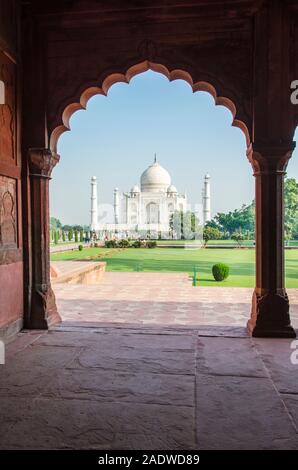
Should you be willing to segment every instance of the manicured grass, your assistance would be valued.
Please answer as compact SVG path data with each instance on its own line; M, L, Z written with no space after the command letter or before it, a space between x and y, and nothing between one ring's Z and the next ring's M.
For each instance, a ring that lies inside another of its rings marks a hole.
M210 240L209 239L207 247L209 245L237 245L237 242L234 240L229 239L227 240ZM253 246L254 244L254 240L243 240L241 243L242 246Z
M285 241L285 245L288 246L296 246L294 247L298 246L298 240L290 240L289 242Z
M187 244L185 245L195 244L199 244L200 240L184 240L178 239L180 240L157 240L157 244L160 245L182 245ZM227 239L229 240L210 240L207 245L207 246L214 245L237 245L237 242L233 240ZM254 242L253 240L244 240L242 243L243 246L253 246Z
M64 241L59 241L56 245L54 242L50 242L51 247L52 246L69 245L79 245L80 243L83 244L82 242L67 241L63 242Z
M180 240L156 240L157 245L183 245L188 244L186 245L193 244L197 244L201 243L197 240L189 240L189 241L178 239Z
M54 261L63 260L101 260L107 262L107 271L119 271L126 272L130 271L159 272L187 272L191 276L196 265L197 273L198 285L207 286L221 286L250 287L254 287L254 265L255 251L242 249L214 249L210 250L200 249L169 249L165 248L145 249L136 249L132 248L126 249L88 248L81 252L77 251L53 254L50 258ZM286 287L298 287L298 250L286 251ZM218 262L222 262L230 265L230 275L227 280L219 283L214 281L212 276L211 269L213 265Z
M53 253L51 255L51 260L54 261L97 261L104 260L101 258L106 258L111 257L123 252L125 249L117 248L107 248L101 247L99 248L85 248L81 251L77 250Z

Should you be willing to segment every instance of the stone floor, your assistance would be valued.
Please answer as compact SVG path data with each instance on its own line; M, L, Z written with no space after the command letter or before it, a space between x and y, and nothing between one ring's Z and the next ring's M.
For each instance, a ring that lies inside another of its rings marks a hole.
M293 351L290 340L252 339L247 337L244 328L212 327L202 326L198 328L145 326L132 328L79 326L62 326L50 332L21 332L15 341L7 346L6 365L0 367L0 449L140 449L144 450L155 449L172 450L189 449L298 449L298 365L291 365L290 356Z
M245 326L250 315L252 289L242 288L208 287L194 287L187 273L137 273L107 272L99 285L80 285L58 284L53 285L56 294L59 310L65 322L79 322L100 323L107 326L113 324L128 326L153 325L184 325L188 326L209 325ZM289 289L288 292L291 304L291 315L293 325L298 328L298 289Z
M192 287L187 275L180 274L108 273L99 286L55 285L60 313L64 320L62 325L48 332L23 332L11 343L7 345L5 366L0 366L0 449L139 449L143 450L158 449L168 450L191 449L298 449L298 366L291 363L291 355L297 356L298 344L286 339L250 339L244 327L249 316L251 289ZM298 290L290 290L293 324L298 325Z

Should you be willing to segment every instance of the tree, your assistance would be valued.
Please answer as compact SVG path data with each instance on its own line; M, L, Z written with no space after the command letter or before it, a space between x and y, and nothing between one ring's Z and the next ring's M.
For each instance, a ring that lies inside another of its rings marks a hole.
M54 243L56 246L59 242L59 234L58 230L55 230L54 235Z
M255 228L255 206L254 202L249 205L243 205L240 209L236 209L227 213L217 213L215 217L211 221L207 223L207 226L219 229L222 233L228 233L230 237L234 232L240 231L244 234L254 232Z
M72 228L75 232L76 231L81 232L79 231L83 230L83 226L81 225L73 225Z
M65 242L66 241L65 232L63 229L62 234L62 241Z
M68 232L68 240L71 242L73 239L73 231L71 228Z
M82 230L84 229L80 230L80 242L82 243L84 240L84 230Z
M221 233L218 228L207 226L205 226L203 230L203 235L204 245L206 246L209 240L217 240L221 238Z
M51 217L50 220L50 228L54 230L56 230L62 228L62 224L61 224L60 220L54 217Z
M75 239L75 243L78 243L79 238L78 237L78 232L76 229L74 232Z
M295 178L287 178L285 182L285 188L284 192L285 202L285 236L288 240L294 237L297 237L298 233L298 184Z
M242 244L242 242L245 238L245 236L240 232L242 231L237 231L235 232L231 235L231 239L236 241L238 244L240 248Z

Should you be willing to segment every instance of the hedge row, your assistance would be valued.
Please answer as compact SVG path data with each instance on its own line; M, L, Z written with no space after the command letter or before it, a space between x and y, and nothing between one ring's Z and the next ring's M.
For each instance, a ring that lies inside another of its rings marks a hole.
M107 240L105 243L105 247L110 248L154 248L157 246L157 242L153 240L131 240L124 239L120 240Z

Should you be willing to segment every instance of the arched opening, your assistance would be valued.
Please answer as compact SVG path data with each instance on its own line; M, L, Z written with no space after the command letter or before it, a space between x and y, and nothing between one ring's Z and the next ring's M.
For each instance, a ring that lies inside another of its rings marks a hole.
M101 86L96 86L90 87L83 91L78 102L68 104L64 110L62 117L62 124L52 130L50 138L50 147L52 151L56 152L59 138L64 132L70 130L70 120L72 115L79 110L86 109L88 101L94 96L99 95L107 95L111 86L120 82L129 83L132 78L137 75L150 70L160 73L167 77L169 81L178 80L183 80L191 86L193 92L202 91L208 92L214 99L216 105L225 106L231 113L233 118L232 125L241 129L244 132L247 148L249 147L251 140L247 124L237 117L237 110L235 105L229 98L217 95L217 91L211 83L204 81L200 81L194 82L190 74L184 70L176 69L171 71L165 66L161 64L146 60L131 67L127 70L125 74L119 73L114 73L106 77Z
M179 132L180 121L163 140L165 143L160 151L161 139L159 139L159 154L152 163L156 142L156 131L152 119L157 121L156 126L163 130L163 123L167 120L164 116L159 122L158 117L165 105L161 103L160 96L150 95L150 101L155 104L155 116L150 114L147 121L140 117L148 113L148 102L144 103L141 113L133 123L127 110L131 105L131 96L124 80L111 89L107 100L105 96L95 96L89 103L87 113L75 113L68 123L69 128L73 127L75 133L79 131L79 125L83 126L81 132L86 138L82 144L73 144L71 152L67 149L66 144L73 135L65 133L59 142L58 151L62 158L52 184L57 190L58 186L57 178L61 167L73 181L74 187L71 198L75 200L78 187L84 179L88 181L90 175L98 164L95 158L92 169L88 162L94 152L88 142L93 134L100 136L99 142L92 144L97 150L97 159L101 164L97 171L99 205L104 204L103 210L99 209L99 227L97 245L113 238L116 243L136 238L131 231L138 227L143 239L156 239L159 249L143 252L143 259L138 259L139 251L122 251L112 258L108 256L99 258L108 264L109 277L113 272L149 271L158 275L158 271L173 274L182 273L188 285L192 287L194 270L198 268L198 285L206 287L213 285L211 270L211 262L226 260L228 249L217 253L214 249L203 260L191 247L183 253L181 241L186 247L188 239L192 242L192 225L197 225L189 214L179 222L179 227L175 228L170 218L177 212L186 213L188 208L185 196L190 190L189 185L192 184L196 202L201 203L201 190L203 183L204 174L210 171L210 166L215 167L217 162L221 161L221 170L214 178L214 189L220 183L218 190L212 189L216 202L213 208L213 215L221 210L220 201L224 199L220 194L224 189L224 179L228 180L230 175L226 173L228 164L223 165L223 160L227 160L227 154L222 151L222 140L206 139L204 146L199 140L193 141L191 137L207 118L203 113L209 108L222 115L221 130L217 129L217 135L222 136L223 129L229 129L231 136L225 143L227 149L236 135L238 146L230 162L238 176L234 181L241 187L241 169L236 166L239 161L246 166L248 173L243 174L243 180L249 179L252 187L252 179L248 161L244 158L247 141L237 130L229 127L229 123L235 124L236 108L229 102L229 109L232 113L232 120L225 108L214 108L213 99L218 104L226 103L225 99L218 99L214 90L210 92L212 88L199 84L204 93L192 94L185 79L181 80L182 72L171 76L174 84L170 84L163 77L165 73L160 74L148 70L144 75L138 73L131 85L131 89L143 80L151 81L158 78L163 84L164 88L173 88L172 94L166 98L172 101L177 91L174 87L179 85L187 95L189 102L194 99L193 115L188 118L186 109L182 111L183 99L179 103L180 109L169 111L172 116L181 114L181 121L188 121L187 130L183 139ZM139 183L136 178L149 163L149 168L159 162L159 155L163 165L171 174L175 170L175 176L170 181L166 175L165 188L160 187L154 183L155 198L151 199L146 193L152 182L147 179ZM244 274L249 277L249 284L244 285L248 289L254 286L254 267L253 250L241 252L241 259L238 263L238 269L247 264L248 268L244 268ZM101 106L103 114L98 128L84 120L89 111L95 117ZM109 195L113 193L112 188L116 186L122 189L116 191L116 199L110 201L111 211L107 210L108 199L106 197L108 184ZM69 163L68 158L72 158L72 167L81 166L77 176L72 177L68 169ZM243 327L248 317L251 292L249 290L244 307L247 316L242 318ZM166 251L162 246L167 246L169 238L179 247ZM107 108L109 100L116 102L116 96L119 101L118 107ZM77 212L82 202L82 196L72 206ZM191 145L194 149L192 160L186 159ZM57 197L56 207L61 206L62 192ZM180 139L183 144L175 150L173 144L169 144L173 140L176 146ZM182 184L175 183L180 174L184 175ZM102 215L110 212L112 218L102 220ZM141 126L148 129L147 137L141 133ZM117 230L113 225L117 206ZM164 229L161 223L167 217L168 227ZM139 201L144 196L143 215ZM78 107L70 107L64 116L70 111L82 109ZM115 141L121 143L121 148L112 147ZM128 98L124 102L121 94L128 93ZM232 240L223 239L221 243L231 242L235 244ZM196 119L201 113L202 118L196 124ZM94 251L90 256L94 261L96 255ZM52 256L54 263L60 256ZM130 133L131 141L124 139ZM214 147L210 153L210 141ZM73 229L72 242L76 238ZM66 194L61 178L60 184ZM160 201L160 190L164 191ZM170 259L164 262L167 257L170 252ZM194 217L196 208L192 208ZM129 127L124 127L127 120ZM151 231L144 225L151 226ZM55 147L53 138L51 144ZM146 159L141 163L141 157ZM145 157L140 156L144 151ZM149 156L146 149L150 149ZM53 137L58 135L55 131ZM109 141L104 137L108 135ZM132 188L127 193L126 189ZM199 102L200 96L203 102ZM108 127L112 125L112 131ZM80 161L77 154L80 153ZM88 213L88 207L84 213ZM89 228L83 228L86 232ZM86 253L87 259L90 253ZM199 91L199 86L195 87Z
M296 147L288 163L285 177L284 188L284 236L285 258L285 264L286 284L287 290L291 303L295 303L296 274L298 269L297 254L296 248L298 247L298 157L298 149ZM294 141L298 142L298 128L297 126L293 139Z
M160 211L159 206L157 203L151 202L146 206L147 224L151 225L152 224L154 225L159 224L160 220Z

